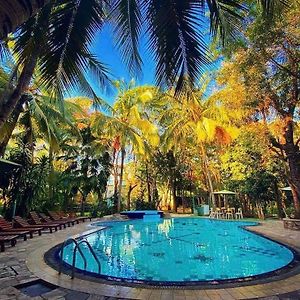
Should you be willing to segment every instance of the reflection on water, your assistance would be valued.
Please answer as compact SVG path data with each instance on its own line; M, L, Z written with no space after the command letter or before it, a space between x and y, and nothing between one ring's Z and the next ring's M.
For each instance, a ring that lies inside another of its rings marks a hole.
M188 218L163 219L158 222L144 222L140 220L116 223L111 227L88 236L87 239L91 244L101 262L102 268L102 274L122 278L159 281L191 281L240 278L265 273L282 267L287 264L294 258L290 250L278 244L246 231L238 226L243 225L250 225L254 223L217 221L206 219ZM97 272L97 265L84 244L82 248L88 259L88 271ZM64 260L71 264L73 245L67 245ZM78 254L76 264L78 268L84 268L82 259Z

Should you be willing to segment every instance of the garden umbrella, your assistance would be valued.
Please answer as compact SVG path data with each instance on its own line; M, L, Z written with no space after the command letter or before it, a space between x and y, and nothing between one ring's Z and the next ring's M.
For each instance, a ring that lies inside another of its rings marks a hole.
M225 205L226 203L226 195L235 195L238 193L227 190L220 190L222 191L213 192L213 194L218 195L224 195L224 206L227 206Z

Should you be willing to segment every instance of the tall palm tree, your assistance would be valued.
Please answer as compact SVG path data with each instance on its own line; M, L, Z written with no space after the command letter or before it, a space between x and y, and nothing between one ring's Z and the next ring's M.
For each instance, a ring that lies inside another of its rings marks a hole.
M94 55L90 52L89 47L97 31L101 28L104 18L104 1L72 1L64 0L62 1L52 1L48 4L34 17L30 19L20 27L15 36L15 41L12 48L12 52L16 59L16 64L21 70L16 84L11 91L11 85L0 97L0 128L1 128L19 102L22 95L29 87L35 70L39 72L40 83L51 93L54 93L62 98L66 92L70 92L76 88L79 88L86 94L97 99L96 95L89 83L86 76L88 72L94 75L98 82L102 88L108 81L108 76L106 67L98 61Z
M216 205L213 192L214 188L209 160L206 148L209 143L225 144L231 141L232 137L236 131L232 125L226 113L226 109L220 105L216 105L215 101L208 99L204 101L205 83L196 90L187 90L181 98L170 101L170 105L168 109L163 112L161 118L161 123L165 130L162 137L162 142L166 151L172 150L175 151L187 151L188 146L198 147L200 156L202 159L202 166L207 180L208 188L213 205Z
M172 85L177 81L177 91L181 90L184 81L193 85L210 60L205 39L207 12L209 12L210 28L212 35L219 36L224 40L227 36L235 34L248 7L248 1L232 0L208 0L204 1L186 0L145 1L141 0L56 0L39 2L44 7L35 17L28 20L25 27L21 26L18 50L19 61L24 65L19 82L14 91L6 100L0 101L0 129L8 118L28 85L34 69L38 61L42 60L41 67L42 78L49 88L53 86L62 90L74 87L78 80L85 81L81 71L88 66L104 77L105 70L88 51L88 46L92 41L96 31L101 28L105 20L112 19L117 39L124 60L128 65L130 69L140 70L142 62L138 50L141 35L145 32L148 39L148 47L154 54L156 65L156 75L157 83L161 85ZM288 1L259 0L255 1L262 7L262 11L268 15L276 8ZM40 6L30 5L36 2L32 0L24 7L29 13L21 13L20 23L35 11ZM19 1L11 1L11 12L6 15L18 14ZM5 5L1 5L0 16L4 14L8 6L5 0ZM18 26L12 18L12 25L8 31ZM85 82L85 90L90 90Z
M23 2L15 0L1 0L0 15L0 40L5 37L8 33L12 32L19 26L26 21L40 9L45 5L51 1L49 0L35 0L23 1Z
M118 189L117 193L118 195L117 210L120 211L121 207L124 165L126 154L129 149L137 155L145 155L150 145L157 145L159 141L158 131L157 127L141 115L139 108L142 108L139 106L146 92L154 88L145 86L139 87L134 87L134 83L132 80L129 84L119 81L115 83L118 89L118 93L115 104L112 108L112 115L110 116L98 113L96 115L92 126L96 135L100 137L104 135L111 138L116 168L115 172L115 176ZM120 162L119 164L118 153L120 154Z
M28 20L31 16L35 14L44 6L50 2L50 0L29 0L22 2L15 0L2 0L0 11L0 40L4 37L9 33L13 31L24 22ZM266 8L264 9L270 10L274 4L274 0L265 1L261 0L259 2ZM216 5L218 1L206 1L211 5ZM127 4L135 5L135 3L127 3L123 0L123 6L129 5ZM231 1L234 3L238 4L238 1ZM122 2L122 1L115 1L118 2Z

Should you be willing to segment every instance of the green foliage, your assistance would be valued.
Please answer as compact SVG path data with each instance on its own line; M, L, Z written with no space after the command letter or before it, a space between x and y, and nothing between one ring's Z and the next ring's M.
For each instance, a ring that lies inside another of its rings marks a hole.
M142 199L137 199L135 202L135 209L138 210L155 210L156 208L156 207L155 203L151 202L146 202Z
M4 190L4 194L8 201L4 208L5 217L11 218L13 213L14 203L16 203L16 215L26 216L31 209L41 209L45 203L49 202L48 195L48 188L49 160L45 157L39 158L34 164L32 161L32 156L30 148L25 144L19 141L18 147L11 152L9 158L12 161L21 164L22 166L21 170L14 174L13 174L9 185Z

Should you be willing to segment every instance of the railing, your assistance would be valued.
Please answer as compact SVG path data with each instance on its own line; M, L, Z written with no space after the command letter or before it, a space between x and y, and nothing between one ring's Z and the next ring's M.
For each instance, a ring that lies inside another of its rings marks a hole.
M87 240L82 240L78 242L77 240L73 238L68 238L70 239L65 240L62 246L61 251L61 256L59 268L59 274L61 274L63 259L64 250L65 246L73 242L75 245L73 252L72 268L71 279L75 278L74 277L75 271L76 258L77 254L77 249L80 254L83 260L84 264L84 270L86 270L87 265L87 261L85 256L83 252L80 247L81 244L86 244L91 253L95 260L98 266L98 272L100 275L101 271L101 264L93 249Z

